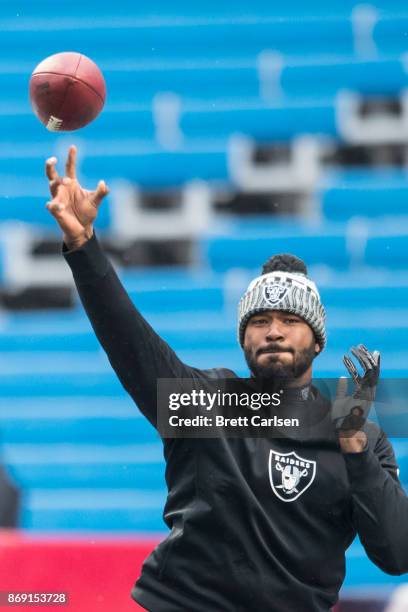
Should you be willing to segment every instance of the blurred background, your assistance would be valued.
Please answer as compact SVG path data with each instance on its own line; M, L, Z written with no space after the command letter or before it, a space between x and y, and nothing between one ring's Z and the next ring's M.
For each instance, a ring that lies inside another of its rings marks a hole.
M183 0L147 2L38 2L0 1L0 418L1 454L9 481L4 478L9 503L2 518L3 527L18 526L1 534L2 589L46 589L71 591L73 610L136 610L128 596L142 560L167 530L161 517L165 494L161 441L119 385L77 299L69 271L60 254L60 233L45 207L49 195L43 167L46 157L57 155L61 173L69 143L79 148L78 178L88 189L104 178L112 190L100 212L96 230L133 299L146 318L188 364L203 368L225 366L244 376L248 374L235 332L237 303L244 289L270 255L288 251L304 258L328 311L328 346L315 363L315 376L343 376L342 355L360 341L381 351L384 377L405 377L408 370L408 5L402 0L378 0L363 5L351 0L293 2L222 0L193 3ZM80 51L101 67L107 83L107 103L99 119L75 134L48 133L33 114L28 98L28 82L33 68L48 55L63 51ZM339 610L408 611L407 592L397 595L403 603L387 604L394 589L408 579L385 575L371 563L357 540L347 552L347 574ZM408 483L407 439L393 439L403 482Z

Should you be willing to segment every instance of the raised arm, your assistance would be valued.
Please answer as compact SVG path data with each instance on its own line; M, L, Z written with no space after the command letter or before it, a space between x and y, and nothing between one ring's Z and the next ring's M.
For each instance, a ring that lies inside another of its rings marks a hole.
M80 298L96 334L122 384L150 421L156 425L157 378L189 378L194 375L195 370L182 363L168 345L154 331L141 315L130 299L94 235L93 226L99 206L109 191L104 182L100 181L95 191L84 190L77 180L75 170L76 148L72 146L69 151L66 167L66 177L60 177L56 170L56 157L46 161L46 173L49 180L52 199L46 206L57 221L63 232L64 244L64 255L71 268Z

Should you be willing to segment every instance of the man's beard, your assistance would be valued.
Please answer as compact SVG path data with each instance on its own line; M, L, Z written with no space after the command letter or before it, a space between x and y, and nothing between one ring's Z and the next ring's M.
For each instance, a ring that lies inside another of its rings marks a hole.
M313 340L308 348L297 351L290 351L295 356L291 364L285 364L279 361L272 361L266 365L260 365L253 356L249 349L244 349L244 354L248 367L254 376L268 379L272 378L287 381L299 378L307 371L316 355L315 348L315 340Z

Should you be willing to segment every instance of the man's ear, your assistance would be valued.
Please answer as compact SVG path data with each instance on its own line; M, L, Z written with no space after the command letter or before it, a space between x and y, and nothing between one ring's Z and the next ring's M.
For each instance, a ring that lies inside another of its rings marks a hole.
M317 355L321 352L321 348L319 344L317 343L315 343L315 354Z

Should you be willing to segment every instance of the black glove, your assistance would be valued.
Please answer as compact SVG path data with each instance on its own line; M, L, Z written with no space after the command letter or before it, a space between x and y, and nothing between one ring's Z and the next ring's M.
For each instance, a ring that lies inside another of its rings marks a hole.
M361 344L351 349L352 354L357 358L363 370L363 376L359 374L356 367L351 359L346 354L342 359L353 380L355 387L352 395L347 395L348 380L345 378L341 378L338 383L336 399L333 404L332 415L336 429L340 431L342 435L346 435L355 431L361 430L367 418L371 405L375 398L376 387L379 379L380 365L380 353L377 351L371 352L363 345Z

